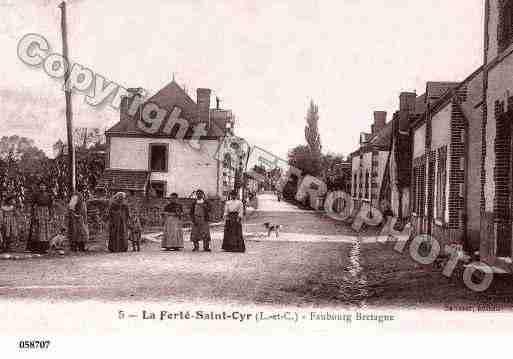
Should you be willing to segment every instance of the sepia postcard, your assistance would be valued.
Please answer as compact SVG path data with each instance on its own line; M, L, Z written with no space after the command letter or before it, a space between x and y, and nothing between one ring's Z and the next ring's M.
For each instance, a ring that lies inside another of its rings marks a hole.
M114 354L151 355L147 348L174 355L206 355L229 348L232 355L263 354L265 340L255 347L242 337L273 337L275 346L297 350L299 356L327 355L313 348L337 349L332 342L313 342L327 336L351 338L354 347L382 349L368 344L369 337L410 334L414 340L427 333L468 335L463 341L475 344L484 334L507 335L513 327L513 0L336 0L216 0L0 0L0 295L0 347L13 355ZM216 337L241 337L222 345ZM174 352L175 343L194 350ZM281 341L298 336L308 340Z

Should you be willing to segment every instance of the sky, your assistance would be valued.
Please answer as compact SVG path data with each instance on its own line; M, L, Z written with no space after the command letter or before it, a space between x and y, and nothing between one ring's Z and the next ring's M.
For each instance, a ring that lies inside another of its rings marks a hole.
M482 64L484 0L348 0L328 1L298 0L222 1L200 0L151 0L139 1L107 0L73 0L67 2L70 59L125 87L143 87L153 94L171 81L174 73L177 82L185 87L194 100L197 87L211 88L214 96L220 96L223 108L231 109L237 116L236 133L251 143L284 158L289 149L304 143L305 115L311 99L319 106L319 125L323 151L348 154L357 148L359 133L370 129L373 110L387 110L389 119L398 106L399 92L406 91L424 92L426 81L461 81ZM62 81L51 78L42 69L27 66L17 56L17 45L24 34L33 33L45 36L54 52L61 53L59 0L0 0L0 45L2 49L0 77L0 136L16 134L34 139L39 147L51 154L52 143L65 136L65 106ZM107 128L117 121L119 114L108 106L92 107L84 101L84 94L73 95L74 126Z

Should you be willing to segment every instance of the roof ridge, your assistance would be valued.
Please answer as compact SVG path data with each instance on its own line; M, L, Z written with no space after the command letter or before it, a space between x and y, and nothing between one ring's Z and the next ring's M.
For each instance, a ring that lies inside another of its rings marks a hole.
M172 86L178 89L181 93L185 95L186 99L191 101L194 105L197 105L196 101L194 101L186 91L173 79L172 81L163 87L144 102L145 103L151 102L151 100L158 96L160 94L166 89L170 88Z

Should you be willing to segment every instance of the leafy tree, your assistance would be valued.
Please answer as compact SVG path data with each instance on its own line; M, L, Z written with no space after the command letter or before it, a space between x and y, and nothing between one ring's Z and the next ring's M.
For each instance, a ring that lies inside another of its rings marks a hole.
M315 160L313 154L310 150L308 146L304 145L299 145L289 151L288 156L288 164L302 171L305 175L307 174L315 176L319 175L320 166L320 162Z
M329 153L321 156L321 164L323 176L322 176L330 191L339 190L348 191L350 188L351 172L347 166L347 162L342 154L338 154L333 153Z
M307 123L305 127L305 137L307 144L307 146L311 154L309 160L313 163L309 166L312 171L312 175L316 176L320 175L321 167L321 153L322 149L320 136L318 127L319 117L319 113L318 106L311 100L309 107L307 111L306 120Z
M57 199L67 200L70 196L69 179L69 171L66 151L64 151L65 145L60 139L54 146L55 159L48 159L44 152L35 146L33 140L15 135L0 137L0 199L7 193L15 195L21 203L26 201L37 187L40 182L44 183ZM85 188L84 192L87 196L95 186L103 173L105 164L105 144L101 142L101 136L96 136L98 131L91 131L92 135L87 135L86 142L82 141L82 147L77 148L76 165L77 183L79 187Z
M41 158L45 157L44 152L39 149L35 146L34 141L25 137L21 137L17 135L10 136L3 136L0 140L0 158L6 159L9 156L13 156L15 160L19 160L25 156L25 159L29 159L32 156L40 157Z
M102 132L99 128L78 127L74 129L73 136L74 144L76 149L88 149L99 145L104 143Z
M311 100L307 113L306 120L307 124L305 127L305 138L307 142L309 149L316 154L320 154L322 149L320 137L318 127L319 117L319 113L318 106Z
M103 135L99 129L95 128L78 128L74 130L74 138L76 158L75 160L76 170L76 180L77 188L82 188L87 196L93 191L102 175L105 168L105 152L106 146ZM54 161L54 186L59 196L65 197L69 196L69 187L68 178L69 172L68 167L66 143L59 139L53 146L57 155Z
M17 197L19 201L24 201L29 193L39 181L43 179L49 168L49 160L46 156L43 151L36 147L33 140L20 136L15 135L11 136L5 136L0 139L0 196L7 194L5 193L13 194Z

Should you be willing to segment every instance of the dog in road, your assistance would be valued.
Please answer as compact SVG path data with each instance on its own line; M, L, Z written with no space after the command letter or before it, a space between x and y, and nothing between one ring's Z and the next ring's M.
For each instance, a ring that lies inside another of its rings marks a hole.
M280 231L281 225L272 223L270 222L265 222L264 225L268 232L268 237L270 237L271 233L274 232L277 238L279 237L279 233Z

